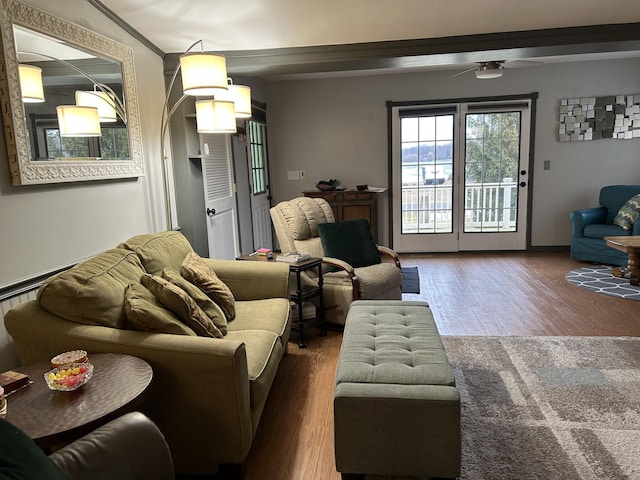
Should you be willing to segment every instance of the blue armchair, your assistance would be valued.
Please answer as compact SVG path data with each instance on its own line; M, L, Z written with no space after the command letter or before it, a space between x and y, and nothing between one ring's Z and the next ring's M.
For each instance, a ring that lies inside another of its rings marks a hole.
M640 185L615 185L603 187L600 192L599 201L599 207L576 210L570 213L570 217L573 227L571 245L571 258L580 260L609 265L626 266L628 262L628 255L607 246L603 238L607 236L640 235L640 220L636 220L631 230L626 230L617 225L613 224L613 220L624 203L635 195L640 194Z

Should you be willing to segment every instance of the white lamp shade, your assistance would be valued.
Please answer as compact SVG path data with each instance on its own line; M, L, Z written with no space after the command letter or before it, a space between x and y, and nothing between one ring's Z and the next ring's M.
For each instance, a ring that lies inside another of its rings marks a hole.
M251 103L251 92L250 87L242 85L229 85L229 99L234 102L235 112L236 118L249 118L252 116Z
M195 101L196 111L197 132L201 133L236 133L236 123L234 105L233 101L208 99L206 100Z
M60 134L62 137L96 137L101 136L101 131L97 108L73 105L61 105L56 108L57 112Z
M115 100L109 93L100 91L76 91L75 94L76 105L97 108L99 120L101 122L117 122L117 117L115 107Z
M227 81L226 60L224 56L204 53L188 53L180 56L180 61L183 91L184 95L199 96L212 96L228 90Z
M19 75L22 100L25 103L40 103L45 102L42 79L42 70L38 67L26 64L19 64Z

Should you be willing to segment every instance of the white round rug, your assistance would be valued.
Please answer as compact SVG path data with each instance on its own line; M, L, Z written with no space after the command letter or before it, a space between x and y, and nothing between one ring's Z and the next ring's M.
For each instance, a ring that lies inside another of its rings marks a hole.
M604 265L595 265L592 267L586 267L573 270L566 275L566 279L571 283L579 287L587 289L594 292L634 300L640 300L640 286L630 285L628 278L622 278L614 277L611 272L612 267Z

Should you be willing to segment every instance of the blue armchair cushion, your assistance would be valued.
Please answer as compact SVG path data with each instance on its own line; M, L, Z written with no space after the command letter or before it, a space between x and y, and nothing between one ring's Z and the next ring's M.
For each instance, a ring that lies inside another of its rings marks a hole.
M614 224L619 226L628 231L632 229L633 225L640 215L640 194L637 194L629 199L619 210L613 221Z
M583 235L585 237L602 239L606 236L620 236L629 235L630 232L625 230L621 227L617 225L597 224L590 225L586 225L584 228Z

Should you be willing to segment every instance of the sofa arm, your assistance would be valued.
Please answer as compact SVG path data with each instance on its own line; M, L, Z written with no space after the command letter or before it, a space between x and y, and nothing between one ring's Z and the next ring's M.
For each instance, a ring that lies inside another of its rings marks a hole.
M63 471L75 480L109 480L113 479L124 480L136 480L144 478L163 479L169 480L174 478L174 469L171 454L163 435L155 424L147 417L139 412L131 412L113 420L50 455L50 459Z
M604 224L606 221L607 210L603 207L597 207L593 208L575 210L570 213L570 220L572 223L572 237L582 237L585 226L592 224Z
M206 258L205 262L214 270L217 275L230 289L237 300L253 300L271 298L288 298L289 292L289 265L282 262L254 261L243 261L211 259Z

